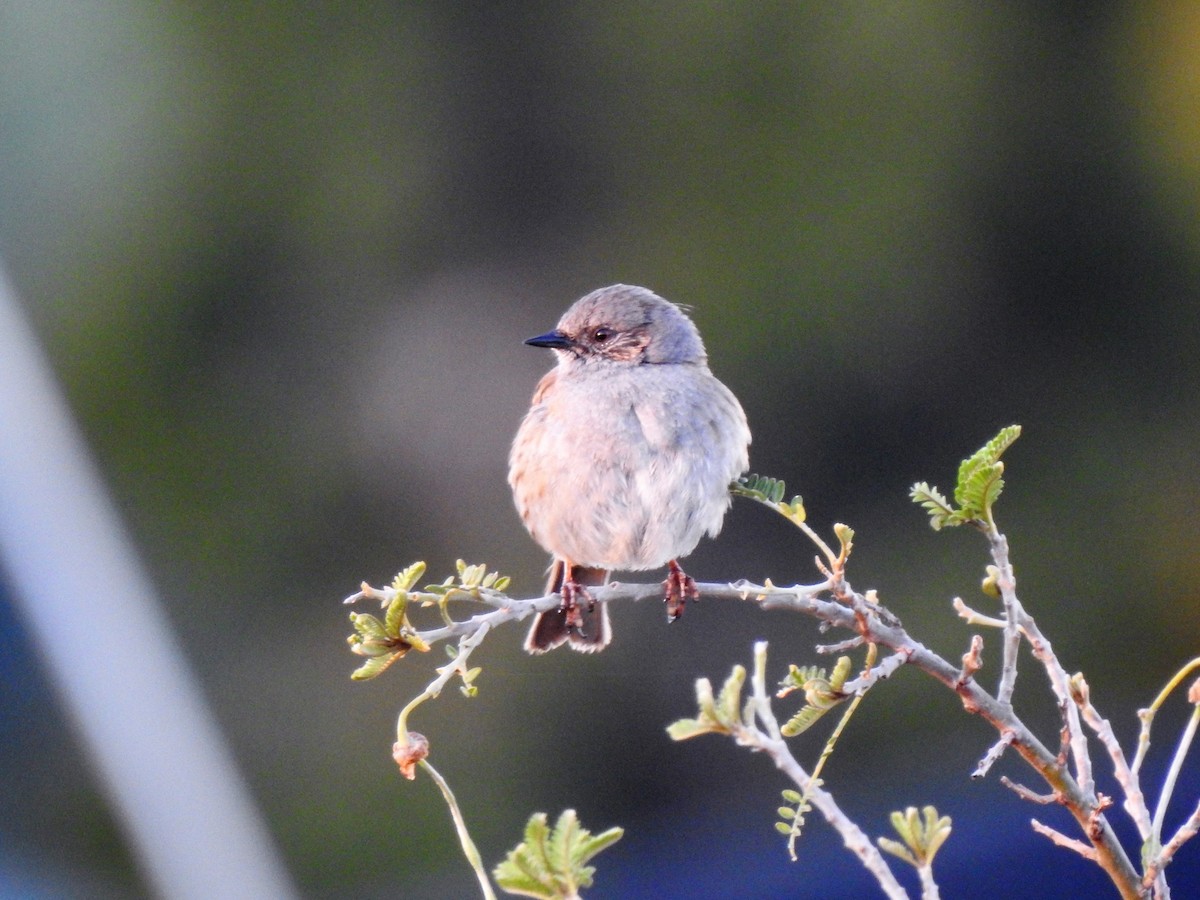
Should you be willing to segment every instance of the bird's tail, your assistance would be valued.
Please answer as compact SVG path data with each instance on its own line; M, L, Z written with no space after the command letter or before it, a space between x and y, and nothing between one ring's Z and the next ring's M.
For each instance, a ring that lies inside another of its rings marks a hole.
M537 614L524 646L527 651L534 654L546 653L567 641L572 649L589 653L601 651L611 641L611 632L607 604L592 604L585 592L554 609ZM546 593L563 593L563 585L566 580L582 587L605 585L608 579L608 570L571 564L568 578L567 563L556 558L551 564Z

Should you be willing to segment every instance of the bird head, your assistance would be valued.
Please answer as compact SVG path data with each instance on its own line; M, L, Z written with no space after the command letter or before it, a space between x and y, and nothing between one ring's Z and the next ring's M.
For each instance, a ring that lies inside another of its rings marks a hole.
M561 318L554 331L525 340L526 344L555 350L561 361L629 365L652 364L705 364L706 353L696 326L681 308L645 288L618 284L592 291L574 303Z

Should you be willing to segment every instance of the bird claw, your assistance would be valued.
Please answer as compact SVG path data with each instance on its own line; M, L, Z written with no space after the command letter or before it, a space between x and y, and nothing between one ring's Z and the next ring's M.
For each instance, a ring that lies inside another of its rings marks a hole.
M681 616L688 600L699 600L699 593L694 579L683 571L675 560L671 560L667 577L663 583L668 621L674 622Z
M586 602L589 614L594 608L595 602L585 587L574 580L565 580L562 585L560 591L561 602L560 607L568 630L573 630L580 635L584 635L583 627L584 623L583 612L580 607L580 600Z

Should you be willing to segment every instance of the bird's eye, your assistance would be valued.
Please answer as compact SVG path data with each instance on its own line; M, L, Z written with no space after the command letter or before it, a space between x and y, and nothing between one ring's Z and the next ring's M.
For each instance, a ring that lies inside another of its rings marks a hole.
M593 331L592 336L594 343L602 344L608 341L613 337L614 333L612 329L605 327L598 327Z

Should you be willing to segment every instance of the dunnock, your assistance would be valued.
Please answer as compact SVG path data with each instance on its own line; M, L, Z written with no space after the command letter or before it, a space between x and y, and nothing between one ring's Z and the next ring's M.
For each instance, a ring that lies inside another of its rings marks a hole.
M558 364L540 380L510 453L509 481L520 517L535 540L553 555L547 592L561 594L561 606L537 616L524 647L539 654L567 642L577 651L601 651L611 639L606 603L596 610L585 588L606 583L609 570L642 570L670 566L664 586L669 617L676 618L697 589L675 561L691 552L704 534L716 536L730 503L729 484L747 469L750 434L744 413L735 396L711 374L698 330L682 309L645 288L618 284L589 293L570 307L554 330L524 342L554 350Z

